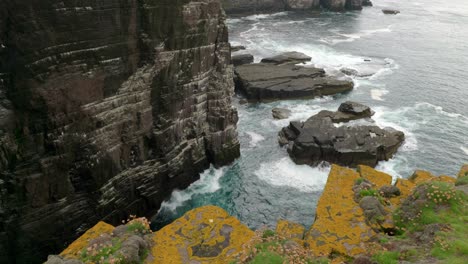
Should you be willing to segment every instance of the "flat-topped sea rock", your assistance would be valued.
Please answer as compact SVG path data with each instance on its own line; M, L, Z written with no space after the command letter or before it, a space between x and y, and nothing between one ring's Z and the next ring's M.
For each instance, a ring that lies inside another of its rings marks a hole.
M391 9L384 9L381 11L385 14L389 14L394 15L401 13L400 12L399 10Z
M379 161L390 159L402 144L405 138L403 132L390 128L381 128L377 126L369 125L350 126L344 125L336 127L334 123L346 122L353 120L370 117L373 113L368 107L354 102L345 102L340 108L342 111L333 112L329 111L323 111L313 116L304 122L292 122L279 133L279 141L280 145L288 145L287 151L296 164L302 164L317 165L323 161L353 167L361 164L375 167Z
M277 65L270 63L258 63L254 64L243 65L236 67L235 72L236 76L235 80L236 86L236 90L244 94L248 100L255 101L266 101L288 99L310 98L331 95L351 91L355 84L349 80L341 80L335 77L327 76L324 70L319 68L295 66L296 65Z
M254 59L254 56L250 54L240 54L238 55L233 55L231 58L231 63L235 66L239 66L241 65L253 63Z
M308 62L312 60L312 57L300 52L296 52L295 51L291 52L287 52L277 55L270 57L264 58L260 61L263 63L284 64L295 64Z

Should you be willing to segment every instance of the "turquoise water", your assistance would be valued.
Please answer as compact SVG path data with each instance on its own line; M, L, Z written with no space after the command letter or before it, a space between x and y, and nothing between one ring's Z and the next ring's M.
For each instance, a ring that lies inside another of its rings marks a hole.
M361 12L333 13L281 13L270 15L261 15L229 20L231 42L248 46L246 52L254 55L256 60L283 51L301 51L313 57L312 64L326 69L328 73L339 75L340 68L352 68L371 76L354 78L357 88L349 94L312 100L288 101L250 105L239 105L235 98L240 118L238 126L242 157L230 166L219 169L210 169L203 173L200 180L184 191L175 191L168 201L164 203L154 221L160 226L173 220L192 208L209 204L219 205L237 217L252 228L257 228L263 225L274 226L279 218L295 221L308 226L313 222L316 203L326 182L329 166L324 164L316 168L295 165L289 158L285 149L277 145L277 132L293 120L303 120L323 109L336 110L340 103L347 100L359 101L372 107L376 112L374 119L379 126L392 126L405 132L407 140L395 157L389 161L379 163L378 168L397 177L409 177L415 169L425 169L437 174L455 175L463 163L468 163L468 29L468 2L463 0L446 1L438 0L428 0L419 2L374 0L374 8L366 8ZM294 113L288 120L276 121L270 116L273 107L287 107ZM394 16L384 15L380 10L386 6L401 10L401 14ZM370 59L373 63L364 63L364 59Z

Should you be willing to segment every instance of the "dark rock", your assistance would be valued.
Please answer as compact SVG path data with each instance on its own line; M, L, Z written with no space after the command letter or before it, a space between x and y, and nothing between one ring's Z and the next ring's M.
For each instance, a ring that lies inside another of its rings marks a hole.
M362 2L362 6L373 6L373 2L372 4L371 0L363 0Z
M370 257L364 256L360 256L356 257L353 261L352 264L377 264L377 262L373 261Z
M400 13L400 12L399 10L389 9L384 9L381 11L385 14L390 14L395 15Z
M292 159L298 164L318 165L322 161L348 166L355 167L360 164L375 167L380 160L388 160L393 156L404 141L404 136L403 132L388 128L383 129L376 126L369 126L365 125L355 126L344 126L335 127L333 123L342 120L334 118L337 112L323 111L318 114L310 118L305 122L301 123L297 122L292 122L279 133L279 142L282 146L288 141L288 152Z
M141 263L141 260L145 253L145 251L149 251L150 247L147 241L141 237L136 235L134 235L127 238L123 241L120 249L114 254L122 258L122 263Z
M341 112L358 116L361 118L370 117L373 115L372 111L368 106L355 102L350 101L346 101L339 106L338 111Z
M383 220L385 215L387 214L384 207L383 206L378 199L374 196L365 196L360 200L359 204L361 208L362 208L367 221L371 223L374 222L378 222Z
M263 63L271 63L279 65L282 64L293 64L304 63L312 60L313 59L309 56L303 53L297 52L286 52L272 57L264 58L260 61Z
M279 108L273 108L272 111L272 115L274 119L286 119L290 117L291 111L289 109Z
M82 261L69 259L63 259L62 257L54 255L49 255L47 261L43 264L84 264Z
M391 185L386 185L384 186L383 186L379 189L379 193L384 197L389 198L399 196L401 195L401 192L399 188L395 186Z
M245 50L246 48L246 47L242 45L237 45L239 46L231 46L231 53L233 53L241 50Z
M238 55L233 55L231 58L231 63L235 66L240 66L240 65L253 63L254 60L254 56L250 54L240 54Z
M292 65L277 65L264 63L243 65L235 68L236 78L236 90L244 94L248 100L261 101L287 99L308 98L330 95L351 91L354 85L352 81L339 80L330 76L326 76L325 71L322 69L296 66Z
M345 7L346 10L362 10L363 5L362 2L364 0L346 0Z
M437 223L433 223L435 224L431 224L424 226L423 230L418 232L415 232L414 236L418 241L422 243L427 244L433 243L434 239L438 233L442 231L446 231L450 229L449 225L445 224Z
M359 74L357 70L349 68L342 68L340 71L346 75L351 76L358 76Z
M228 14L238 16L262 13L269 13L294 10L320 10L321 7L333 11L358 10L362 9L362 6L372 4L369 0L258 0L254 1L250 0L222 0L223 6Z
M0 1L0 39L5 48L0 49L0 201L2 213L0 217L0 263L42 263L50 252L59 252L66 245L100 220L116 224L130 213L148 217L157 212L161 203L175 189L183 189L199 178L199 173L213 165L220 166L230 163L239 155L239 144L236 131L237 113L230 103L234 88L227 27L224 14L219 1L170 0L132 1L107 0L103 1L39 1L17 0L13 1Z
M331 119L333 123L350 122L348 121L366 118L370 118L374 113L369 107L356 102L347 101L347 102L341 104L337 112L335 112L324 110L318 113L315 118L321 117L319 118L325 118L327 117Z

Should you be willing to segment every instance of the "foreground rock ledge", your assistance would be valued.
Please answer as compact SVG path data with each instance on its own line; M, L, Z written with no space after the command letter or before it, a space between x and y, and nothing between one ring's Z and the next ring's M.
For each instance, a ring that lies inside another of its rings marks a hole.
M357 119L368 118L373 114L371 109L366 106L352 102L347 102L342 104L337 112L323 111L303 122L291 122L289 126L282 129L279 134L279 141L280 145L288 145L287 151L293 160L298 164L303 164L316 165L323 161L348 166L355 167L360 164L375 167L379 161L390 159L402 144L405 138L403 132L390 128L381 128L377 126L361 125L352 126L344 125L337 127L333 123L346 122Z
M422 190L429 184L443 182L453 187L459 182L467 185L468 183L460 180L468 175L468 166L464 165L457 178L442 175L435 176L426 171L417 171L408 179L399 179L392 185L392 176L369 167L360 165L356 170L333 165L329 174L326 185L317 205L315 221L308 231L302 225L284 220L279 220L276 227L276 234L285 246L291 248L300 248L311 261L321 257L330 258L331 263L350 263L350 258L362 259L371 256L376 252L384 250L384 245L377 243L380 239L389 238L387 234L397 228L392 217L400 208L407 209L404 214L410 217L415 205L421 207L427 202L414 193ZM74 242L58 256L50 256L47 264L81 264L83 250L88 250L89 246L107 240L110 236L124 239L121 250L126 257L137 256L145 263L170 263L174 264L197 263L205 264L212 263L249 263L249 259L241 257L250 254L257 244L259 232L255 233L218 206L204 206L190 211L159 231L151 233L147 224L140 231L129 228L137 219L115 228L103 222L99 223ZM144 255L132 249L149 248ZM375 190L379 192L372 195L365 194ZM371 263L369 262L352 262L356 263ZM260 237L266 234L260 232ZM291 254L287 251L282 254Z

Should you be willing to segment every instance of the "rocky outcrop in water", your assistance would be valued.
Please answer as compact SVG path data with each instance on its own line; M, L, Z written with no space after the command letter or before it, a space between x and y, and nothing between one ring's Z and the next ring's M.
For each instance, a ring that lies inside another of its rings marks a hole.
M130 214L151 215L159 208L161 202L176 188L184 188L197 179L199 173L212 163L219 166L229 163L239 156L239 144L236 131L237 113L230 103L234 89L227 29L219 1L213 0L188 1L157 0L61 1L17 1L0 1L0 232L0 263L37 263L45 260L45 254L56 251L100 220L115 223Z
M363 6L372 6L371 0L260 0L256 1L250 0L222 0L223 6L229 15L244 15L264 13L269 13L293 10L318 10L322 8L334 11L357 10L361 10Z
M236 90L245 96L249 101L261 101L308 98L331 95L347 92L352 90L354 86L353 82L349 80L342 80L332 76L328 76L323 69L311 67L296 66L295 63L303 63L312 59L304 54L294 52L283 54L269 58L263 59L263 63L258 63L239 66L235 68L235 80Z
M379 161L390 159L402 144L405 138L403 132L388 128L381 129L377 126L367 125L357 125L353 126L343 125L336 127L334 123L346 122L352 120L370 117L373 113L368 107L352 102L347 102L342 104L337 112L322 111L303 122L292 122L279 133L279 143L282 145L288 145L287 150L292 159L298 164L303 164L316 165L323 161L354 167L360 164L375 167Z

